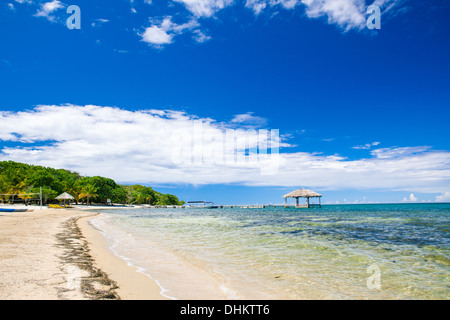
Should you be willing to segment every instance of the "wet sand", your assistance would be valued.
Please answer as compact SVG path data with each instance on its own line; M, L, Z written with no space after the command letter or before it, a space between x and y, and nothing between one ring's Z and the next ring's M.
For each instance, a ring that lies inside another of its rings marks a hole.
M117 292L121 299L128 300L165 300L166 298L160 294L160 288L154 281L147 276L137 271L134 267L130 266L123 260L116 256L107 249L107 244L106 239L88 222L93 216L79 219L78 225L88 242L91 253L95 260L97 265L112 279L118 283L118 287Z
M138 272L106 249L106 242L99 232L88 223L89 219L95 216L97 212L68 209L42 209L29 207L34 211L12 213L0 212L0 300L79 300L102 299L165 299L160 293L160 289L152 279Z

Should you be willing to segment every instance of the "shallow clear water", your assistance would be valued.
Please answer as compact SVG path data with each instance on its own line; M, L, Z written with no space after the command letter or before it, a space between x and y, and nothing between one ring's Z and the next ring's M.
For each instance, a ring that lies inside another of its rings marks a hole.
M208 281L228 298L268 299L450 299L450 204L378 204L374 205L330 205L312 209L277 208L271 207L260 209L151 209L113 210L107 211L92 222L111 239L111 250L159 282L166 296L176 298L196 298L194 291L201 291L202 272L187 273L181 262L170 262L162 258L164 252L179 257L217 280L219 285ZM196 279L190 279L182 289L177 288L183 279L197 277L199 285L194 288ZM379 279L380 288L370 286L375 278Z

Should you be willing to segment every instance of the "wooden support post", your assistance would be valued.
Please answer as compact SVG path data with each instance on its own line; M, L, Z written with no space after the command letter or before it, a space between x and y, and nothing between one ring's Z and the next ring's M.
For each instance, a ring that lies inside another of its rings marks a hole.
M306 197L307 201L307 207L310 208L309 199L309 197Z

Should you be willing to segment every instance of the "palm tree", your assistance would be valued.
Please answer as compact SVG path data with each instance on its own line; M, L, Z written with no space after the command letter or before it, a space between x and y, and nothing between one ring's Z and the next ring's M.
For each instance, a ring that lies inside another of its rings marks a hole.
M148 200L148 204L151 205L151 204L154 199L155 198L151 195L147 195L145 199L147 202Z
M12 194L12 204L14 204L14 199L15 195L20 195L23 191L26 186L25 182L23 181L21 181L14 184L10 184L9 186L8 193Z
M5 199L9 199L9 196L5 195L4 194L8 193L9 187L9 185L6 176L2 175L0 175L0 195L2 204Z
M73 196L74 196L75 200L75 202L78 206L78 199L79 201L82 197L81 196L83 192L83 189L80 187L76 185L73 185L67 188L67 192Z
M91 197L95 197L97 196L96 191L97 193L97 188L95 188L95 186L91 184L88 184L82 188L82 190L78 197L79 199L86 198L87 198L87 205L89 205L89 200Z
M28 205L28 201L31 199L33 199L34 193L31 193L30 187L29 190L26 191L19 195L20 198L24 199L25 203L25 205Z
M78 183L77 184L78 180L71 180L69 181L65 181L63 185L66 192L74 196L76 204L78 204L78 200L82 199L81 198L80 196L82 193L82 189L83 189Z
M145 194L144 194L141 192L137 192L134 197L135 201L133 202L135 202L140 205L140 204L145 203L147 199L146 198Z

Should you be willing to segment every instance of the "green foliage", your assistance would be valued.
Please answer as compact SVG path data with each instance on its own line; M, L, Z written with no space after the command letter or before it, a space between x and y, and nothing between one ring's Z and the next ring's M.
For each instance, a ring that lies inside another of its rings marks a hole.
M80 199L86 198L86 204L89 205L89 200L92 198L98 197L98 188L93 184L88 183L82 187L81 192L78 196L79 200Z
M123 186L123 187L126 191L127 202L130 204L149 204L151 205L156 204L157 198L159 193L155 191L150 187L146 187L141 185L129 185L127 186Z
M114 203L165 205L183 205L183 201L180 202L177 197L173 195L160 193L147 186L137 185L119 185L114 180L100 176L88 177L84 177L77 173L67 170L31 165L10 161L0 161L0 193L5 194L22 194L21 198L27 201L30 199L29 193L38 193L42 186L44 203L55 201L56 196L64 192L68 193L75 197L76 202L97 203L107 204L108 199ZM14 201L13 197L5 196L0 199L2 201Z
M160 194L159 196L156 204L159 205L179 205L180 203L180 202L176 196L169 194Z

